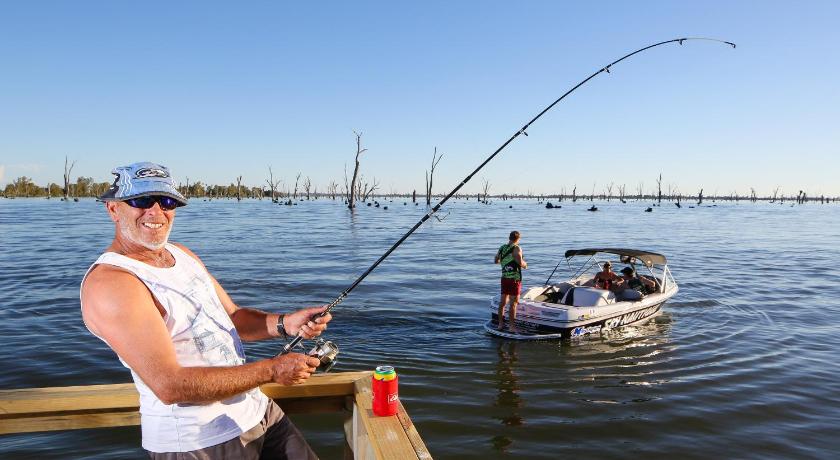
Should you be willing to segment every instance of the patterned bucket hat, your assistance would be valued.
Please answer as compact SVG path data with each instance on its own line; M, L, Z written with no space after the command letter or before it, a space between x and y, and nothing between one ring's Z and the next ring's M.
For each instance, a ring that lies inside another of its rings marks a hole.
M171 197L183 205L187 205L187 199L178 192L168 168L158 164L147 162L138 162L127 166L117 167L112 170L112 174L117 176L110 188L98 199L102 201L123 201L128 199L154 195L161 195Z

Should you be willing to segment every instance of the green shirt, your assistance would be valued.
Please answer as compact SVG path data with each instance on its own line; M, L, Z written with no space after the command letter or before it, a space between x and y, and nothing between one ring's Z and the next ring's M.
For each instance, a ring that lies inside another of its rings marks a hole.
M514 279L520 282L522 278L521 273L521 266L516 261L513 255L513 250L516 245L505 244L500 247L498 252L502 273L502 278Z

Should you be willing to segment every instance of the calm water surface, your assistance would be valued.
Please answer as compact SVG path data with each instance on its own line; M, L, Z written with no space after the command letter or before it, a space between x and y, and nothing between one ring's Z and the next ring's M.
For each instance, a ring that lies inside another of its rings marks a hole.
M379 364L395 364L401 379L401 398L435 458L558 458L570 456L608 458L837 458L840 453L840 383L836 354L840 347L840 280L835 269L840 258L840 205L725 204L691 209L664 205L650 213L641 212L649 203L599 203L599 213L585 212L590 203L565 203L560 210L547 210L533 201L498 201L489 206L460 200L444 208L444 221L430 220L339 306L327 337L341 345L342 359L336 370L368 370ZM195 201L179 210L171 239L191 246L239 304L274 311L330 301L426 212L422 206L387 201L389 209L362 207L353 217L340 203L324 200L281 206L265 201ZM131 377L105 345L86 331L80 319L78 287L85 270L109 243L114 229L101 204L87 199L75 204L43 199L0 199L0 336L5 340L0 362L1 389L127 382ZM681 289L652 323L573 343L502 341L482 333L489 297L498 291L498 267L492 264L493 254L512 228L522 231L527 284L543 282L566 249L597 246L625 246L665 253ZM138 427L0 437L0 458L143 458ZM339 416L294 418L323 458L340 458L343 444ZM271 356L282 347L277 341L246 345L250 360Z

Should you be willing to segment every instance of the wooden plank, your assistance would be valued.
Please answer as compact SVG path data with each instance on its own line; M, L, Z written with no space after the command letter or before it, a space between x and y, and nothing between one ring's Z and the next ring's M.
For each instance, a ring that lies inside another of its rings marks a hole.
M139 396L133 383L123 384L55 387L0 391L0 418L21 414L35 414L39 413L84 410L137 409L139 405Z
M260 386L260 388L266 395L274 399L299 398L315 398L325 396L332 396L353 395L355 389L354 385L355 381L364 378L370 378L373 373L369 371L360 371L356 372L349 372L318 374L312 375L304 384L291 386L285 386L273 383Z
M387 460L394 459L401 460L418 457L417 453L404 428L397 416L376 417L372 412L371 383L370 379L361 379L356 382L356 402L361 420L367 434L368 440L374 448L374 457Z
M0 390L0 418L21 415L86 410L139 409L139 396L134 385L130 383L119 384L37 388L33 389ZM306 398L352 395L354 391L354 382L361 378L370 378L371 373L363 371L313 375L304 385L284 386L277 384L268 384L260 387L265 394L273 399Z
M426 446L415 427L403 405L400 400L397 417L414 449L419 460L431 460L432 457Z
M0 420L0 435L5 434L38 432L109 427L118 427L140 425L140 413L135 411L127 412L115 412L57 415L43 415L3 420Z

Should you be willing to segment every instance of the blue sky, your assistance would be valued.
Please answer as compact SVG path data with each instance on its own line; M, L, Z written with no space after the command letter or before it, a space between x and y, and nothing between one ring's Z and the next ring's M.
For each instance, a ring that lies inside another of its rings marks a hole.
M436 175L436 191L447 192L530 118L580 80L623 54L651 43L684 36L717 37L738 43L737 49L705 41L659 47L625 61L581 88L550 112L476 176L465 190L478 191L486 178L495 193L554 193L577 186L579 194L602 190L609 182L652 191L660 171L664 183L687 193L748 193L771 194L776 186L789 193L840 195L840 128L838 2L590 2L586 6L568 2L362 2L17 2L0 4L0 186L24 174L39 183L61 182L65 154L77 162L73 174L109 180L111 167L145 159L170 166L177 179L229 184L240 174L247 185L264 185L269 164L288 187L299 171L323 189L330 180L343 181L345 163L351 169L355 148L353 130L363 132L362 174L380 181L382 192L422 190L434 147L444 154Z

